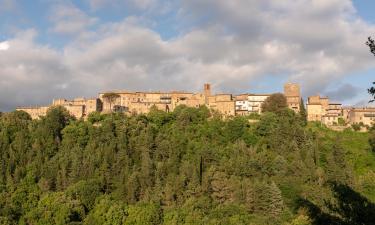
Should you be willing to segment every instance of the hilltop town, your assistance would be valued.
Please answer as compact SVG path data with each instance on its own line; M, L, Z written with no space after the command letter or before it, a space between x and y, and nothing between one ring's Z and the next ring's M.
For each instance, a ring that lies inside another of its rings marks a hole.
M38 107L17 107L16 110L21 110L27 112L33 119L37 119L47 114L47 110L52 106L62 106L66 108L73 117L80 118L86 118L90 113L97 112L103 113L120 112L132 114L145 114L149 112L152 107L168 112L173 111L178 105L184 105L197 108L201 106L206 106L211 110L216 111L226 117L238 115L249 115L253 113L262 114L262 103L272 94L242 94L238 95L226 94L212 94L211 84L204 84L203 92L199 93L175 91L167 92L141 92L119 91L107 92L99 93L98 97L89 99L81 98L77 98L72 100L60 99L54 99L51 105ZM331 102L328 97L314 96L309 96L306 104L307 120L320 122L328 126L343 125L345 124L350 125L356 124L366 126L371 126L375 120L375 108L365 108L343 107L341 103ZM286 83L284 86L284 94L287 100L288 107L298 113L303 104L301 94L300 85L293 83ZM111 99L107 97L109 93L113 95Z

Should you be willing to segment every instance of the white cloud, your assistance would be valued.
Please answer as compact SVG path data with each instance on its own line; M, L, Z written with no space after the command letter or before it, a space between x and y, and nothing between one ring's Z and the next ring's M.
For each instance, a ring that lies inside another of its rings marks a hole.
M60 4L55 6L52 11L50 17L51 21L54 23L54 27L52 29L53 32L61 34L74 34L77 36L91 26L98 22L97 18L90 17L84 12L72 4Z
M8 42L6 41L4 42L0 42L0 51L5 51L9 49L9 47L10 47Z
M84 41L74 40L65 46L62 52L37 44L34 39L36 31L30 30L7 41L12 48L0 52L0 105L7 109L27 103L36 104L47 103L54 97L94 96L100 91L112 89L152 90L167 90L174 89L199 91L203 83L212 82L216 91L248 92L254 83L266 76L285 76L281 79L301 82L304 94L335 93L335 83L353 72L375 67L375 61L364 44L368 35L375 34L375 27L358 18L350 1L346 0L287 0L283 1L239 0L228 1L222 0L187 0L182 2L180 13L182 24L189 18L190 28L173 39L163 40L158 33L139 24L140 19L132 17L116 23L99 24L98 28L86 34ZM62 21L69 21L73 18L85 18L80 25L64 31L68 33L84 30L94 22L86 15L79 11L63 8L56 11L56 25ZM269 84L269 86L278 86L282 89L282 84ZM339 98L335 99L344 100L351 96ZM338 91L343 89L336 85Z
M364 44L367 36L375 33L375 27L365 22L358 17L350 0L286 0L282 1L276 0L267 1L257 0L235 0L231 1L219 0L183 0L182 16L192 18L196 21L195 26L203 21L204 25L202 31L207 33L207 27L220 27L223 31L220 37L231 37L232 40L228 49L225 42L214 44L220 48L224 48L226 52L225 56L219 54L211 61L222 61L224 56L228 61L239 57L238 65L256 65L261 68L260 73L265 74L290 74L289 79L301 82L304 86L304 94L312 94L319 90L324 90L327 86L351 73L365 68L374 67L375 61ZM203 52L211 47L202 48L198 51Z

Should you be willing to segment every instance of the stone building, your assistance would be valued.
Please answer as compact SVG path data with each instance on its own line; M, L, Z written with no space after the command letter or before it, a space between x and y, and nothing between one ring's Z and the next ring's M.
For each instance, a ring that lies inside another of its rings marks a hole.
M103 103L103 112L108 113L112 111L119 111L127 113L136 114L143 114L148 113L153 106L157 107L160 110L168 112L172 111L179 105L186 105L190 107L199 107L205 104L205 95L198 93L198 94L187 92L180 92L176 91L168 92L140 92L118 91L114 91L119 97L115 99L113 103L111 103L103 97L105 93L100 93L99 96Z
M322 97L318 95L316 96L311 96L308 98L307 107L307 120L309 121L313 121L322 122L323 124L330 125L337 125L339 121L338 122L339 118L343 118L344 117L343 113L344 113L343 109L342 104L338 103L330 103L328 97Z
M41 117L42 116L46 116L48 109L52 106L61 106L65 107L70 114L75 117L79 119L84 118L88 115L93 112L98 111L100 112L102 109L102 105L100 99L95 98L89 99L79 98L77 98L73 100L59 99L54 99L51 105L50 106L32 107L19 107L15 109L17 110L21 110L27 112L32 118L33 119L37 119Z
M217 111L225 116L232 116L236 115L235 106L235 102L232 95L230 94L216 94L218 95L209 96L208 98L208 102L207 107L212 110Z
M180 91L162 92L143 92L121 91L107 92L99 93L98 98L87 99L83 98L77 98L72 100L60 99L53 100L51 106L63 106L73 115L77 118L84 118L93 112L100 112L104 113L117 112L121 112L131 114L144 114L149 112L153 106L160 110L168 112L173 111L178 105L184 105L197 108L205 105L210 109L218 112L226 116L243 115L247 115L251 113L256 113L260 114L262 111L262 104L271 94L246 94L235 96L231 94L211 94L211 84L204 84L202 92L198 93ZM287 99L288 106L297 112L299 111L300 103L300 85L289 83L284 85L284 93ZM23 110L27 112L34 118L46 115L48 106L42 107L27 107L17 108L17 110ZM105 93L114 93L119 96L110 100L105 97Z
M211 84L204 84L203 93L181 92L182 91L161 92L138 92L122 91L106 92L109 93L115 93L119 95L113 102L109 102L109 100L104 98L104 93L100 93L99 97L103 103L103 112L108 113L112 111L119 111L132 114L147 114L153 106L160 110L168 112L173 111L177 106L182 105L198 108L205 105L209 108L217 111L226 116L231 116L235 115L235 102L231 94L223 94L211 95Z
M248 96L249 106L249 112L252 113L256 113L260 114L262 111L262 105L267 98L271 96L271 94L251 94Z
M353 108L349 110L348 116L350 124L361 124L369 126L371 126L375 124L375 108Z
M267 98L271 96L271 94L243 94L235 96L236 104L236 115L247 115L253 113L262 114L262 105ZM284 94L287 100L288 107L298 113L300 109L301 98L300 91L300 87L298 84L288 83L284 85Z
M300 111L301 97L300 90L300 86L299 84L291 83L286 83L284 86L284 94L287 100L288 107L293 110L297 113Z
M271 94L244 94L236 96L236 114L239 115L248 115L252 113L254 113L261 114L262 110L262 105L264 102Z
M322 118L322 117L325 113L326 109L328 108L329 100L327 97L315 96L309 96L308 99L306 107L307 115L307 120L310 121L317 121L321 122Z
M42 107L36 106L32 106L28 107L17 107L16 110L19 111L23 111L27 113L31 116L32 119L39 119L41 117L46 115L49 107L47 106L40 106Z

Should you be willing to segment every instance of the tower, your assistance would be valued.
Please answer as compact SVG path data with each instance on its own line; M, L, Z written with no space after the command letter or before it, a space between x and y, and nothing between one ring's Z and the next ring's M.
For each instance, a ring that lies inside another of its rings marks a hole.
M295 83L286 83L284 86L284 94L287 99L287 101L288 107L296 112L299 112L300 108L301 98L300 89L300 85Z
M211 95L211 85L209 83L205 83L207 84L204 84L204 92L205 100L205 104L208 104L209 103L208 100Z

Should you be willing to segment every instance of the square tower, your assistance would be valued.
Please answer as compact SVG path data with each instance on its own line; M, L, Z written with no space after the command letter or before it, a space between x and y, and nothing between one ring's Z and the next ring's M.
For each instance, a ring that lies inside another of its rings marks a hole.
M211 85L209 83L205 83L207 84L204 84L204 89L205 103L206 105L210 102L208 100L211 95Z
M299 112L300 110L301 97L300 90L300 85L295 83L286 83L284 86L284 94L287 99L287 101L288 107L296 112Z

